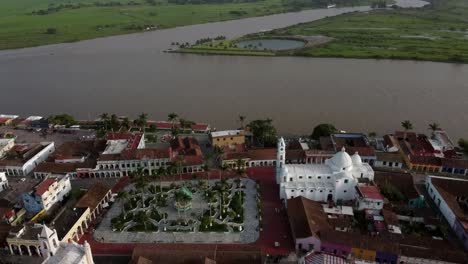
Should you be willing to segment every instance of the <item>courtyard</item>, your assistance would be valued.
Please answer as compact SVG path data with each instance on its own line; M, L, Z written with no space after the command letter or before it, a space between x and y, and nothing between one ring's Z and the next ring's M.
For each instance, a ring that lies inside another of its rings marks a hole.
M260 186L254 181L249 179L230 179L214 180L200 179L196 180L167 182L157 181L147 182L138 180L119 192L117 200L112 206L94 233L95 241L116 243L123 242L146 243L254 243L259 237L261 214Z

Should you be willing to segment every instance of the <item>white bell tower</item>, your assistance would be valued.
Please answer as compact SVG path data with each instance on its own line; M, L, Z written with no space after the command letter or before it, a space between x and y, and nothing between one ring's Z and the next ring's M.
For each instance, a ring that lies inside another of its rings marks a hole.
M59 247L59 241L58 239L56 229L52 230L49 228L44 224L41 233L38 237L40 244L40 249L42 256L46 259L51 256L55 255Z
M284 169L285 163L286 149L286 145L284 139L281 137L278 141L277 152L276 171L276 181L278 184L281 183L281 179Z

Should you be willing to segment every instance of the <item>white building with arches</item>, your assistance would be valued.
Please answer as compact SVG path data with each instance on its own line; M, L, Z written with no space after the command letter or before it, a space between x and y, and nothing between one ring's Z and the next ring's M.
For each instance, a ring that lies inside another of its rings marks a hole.
M356 189L359 179L366 179L373 180L374 176L374 172L369 164L362 162L361 158L357 152L351 156L343 148L331 158L326 160L324 164L286 164L286 145L284 139L280 138L278 142L278 146L276 168L276 180L280 187L280 198L287 200L298 196L302 196L315 201L322 202L332 201L336 202L339 200L346 201L355 199L356 195Z

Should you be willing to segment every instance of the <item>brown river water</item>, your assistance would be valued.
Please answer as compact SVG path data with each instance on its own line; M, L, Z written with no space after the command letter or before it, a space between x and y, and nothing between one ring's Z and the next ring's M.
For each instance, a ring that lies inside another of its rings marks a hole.
M273 57L210 56L163 53L173 42L193 42L199 38L221 35L235 37L261 30L278 28L352 11L366 11L369 7L357 7L306 11L231 21L196 25L156 31L103 38L78 42L44 46L32 48L0 51L0 113L32 114L45 115L52 113L65 112L73 114L80 118L94 118L102 112L133 116L141 112L149 113L151 119L165 119L168 112L176 112L188 119L208 122L218 129L235 127L238 114L244 114L250 119L271 117L281 133L310 133L314 126L321 122L331 122L341 129L349 131L376 131L380 134L398 129L402 120L410 119L418 131L427 132L428 122L438 122L456 139L463 136L468 138L468 65L406 61ZM422 2L417 0L403 0L399 3L404 6L420 6Z

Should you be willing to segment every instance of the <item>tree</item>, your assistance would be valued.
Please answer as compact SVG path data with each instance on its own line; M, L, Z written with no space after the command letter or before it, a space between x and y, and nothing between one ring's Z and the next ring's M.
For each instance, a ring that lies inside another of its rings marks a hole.
M156 173L156 177L159 178L160 182L160 193L162 196L162 176L166 175L167 174L167 170L163 167L161 167L163 166L159 167Z
M458 142L459 147L460 147L465 154L468 155L468 140L461 138L460 138Z
M177 122L179 118L179 115L175 113L171 112L173 113L168 114L168 121L171 122L172 122L172 128L174 128L175 124L175 122Z
M145 131L145 126L146 128L148 114L144 113L141 113L134 122L137 125L143 130L144 133Z
M319 140L321 136L322 137L327 137L336 132L337 132L337 130L335 126L331 124L322 123L324 124L320 124L315 127L312 134L311 133L311 138L315 140Z
M178 170L180 181L182 181L182 166L184 162L184 155L180 154L177 157L177 162Z
M254 140L254 145L261 147L273 147L276 145L276 141L277 133L276 129L273 125L273 120L269 118L262 120L260 119L251 121L247 126L251 132L253 136Z
M243 176L245 173L245 164L244 160L240 159L239 158L236 162L236 173L239 177L239 178Z
M68 114L59 114L55 115L52 115L48 117L49 124L50 123L54 125L64 125L68 127L76 124L77 123L74 117Z
M121 127L125 129L127 132L130 128L130 122L128 117L127 117L123 118L123 119L121 123Z
M222 164L220 168L220 180L221 180L224 173L229 170L229 166L226 164Z
M109 123L110 120L109 115L108 113L102 113L100 116L100 120L106 131L108 131L108 127Z
M56 34L57 33L57 29L55 28L47 28L45 32L47 34Z
M193 124L194 126L195 122L188 120L180 118L179 120L180 126L180 127L182 131L183 132L187 130L190 130Z
M402 122L401 121L401 125L405 131L404 134L404 139L406 140L407 131L412 130L413 128L413 124L408 120L406 120Z
M246 116L240 115L239 116L239 120L241 127L241 129L244 129L244 122L246 118Z
M439 124L434 122L434 123L429 124L428 129L432 131L431 136L432 134L432 139L435 135L435 131L440 130L440 126Z
M109 125L113 133L115 128L115 131L118 127L119 125L118 117L114 114L112 114L109 120Z

